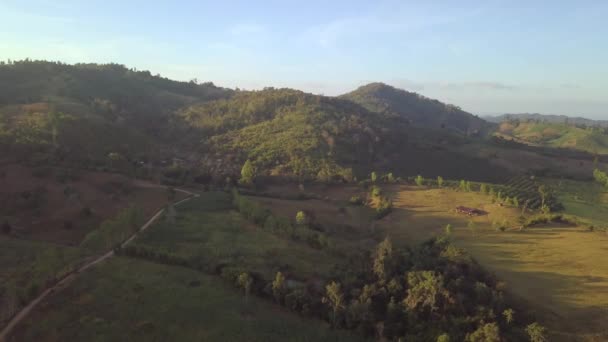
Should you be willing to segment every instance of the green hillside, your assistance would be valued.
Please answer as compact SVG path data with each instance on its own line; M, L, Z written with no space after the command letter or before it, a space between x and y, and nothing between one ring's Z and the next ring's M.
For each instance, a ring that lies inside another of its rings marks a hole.
M557 123L551 123L534 121L522 122L516 120L501 122L496 134L504 137L511 138L524 143L549 147L575 149L593 153L604 154L608 154L608 135L605 128L590 127Z
M105 159L108 153L115 152L130 159L136 156L157 152L159 144L173 140L176 134L171 125L171 115L178 109L193 103L230 96L232 91L216 87L211 83L202 84L179 82L152 75L147 71L136 71L117 64L100 65L96 64L82 64L70 65L51 62L27 61L0 64L0 144L5 155L15 156L22 159L42 158L69 159L82 162L93 163Z
M416 93L410 92L381 83L370 83L340 97L360 104L371 111L397 117L405 118L414 125L435 128L448 128L462 133L473 134L479 133L489 125L486 121L462 110L456 106L425 97Z
M200 149L215 157L206 159L206 166L213 173L237 174L246 159L251 159L260 175L281 175L296 176L301 179L350 179L354 176L366 176L372 171L396 172L402 175L415 175L419 173L435 176L439 173L453 178L470 177L499 179L506 173L483 160L452 152L454 147L467 143L467 138L455 131L412 126L407 118L386 113L371 112L366 108L344 98L318 96L290 89L266 89L261 91L239 92L230 98L192 106L180 112L181 117L197 130L201 144Z

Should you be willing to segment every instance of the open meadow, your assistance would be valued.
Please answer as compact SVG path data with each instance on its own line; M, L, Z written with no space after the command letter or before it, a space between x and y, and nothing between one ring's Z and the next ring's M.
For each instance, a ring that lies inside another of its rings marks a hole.
M219 278L181 267L161 265L145 261L121 257L112 259L85 273L69 286L50 298L16 330L9 341L137 341L335 341L339 340L358 341L358 337L345 331L330 330L327 324L319 320L303 318L265 300L251 297L246 301L243 294Z

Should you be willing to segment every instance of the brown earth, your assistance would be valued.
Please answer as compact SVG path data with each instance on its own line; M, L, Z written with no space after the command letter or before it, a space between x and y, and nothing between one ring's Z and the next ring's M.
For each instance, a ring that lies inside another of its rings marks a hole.
M106 219L114 217L121 210L130 205L135 205L141 209L144 216L149 216L167 202L167 190L162 186L132 180L125 176L116 174L38 167L32 167L14 164L0 166L0 220L10 222L12 235L23 238L41 240L70 245L77 245L87 233L96 228ZM178 192L176 196L178 200L186 195Z

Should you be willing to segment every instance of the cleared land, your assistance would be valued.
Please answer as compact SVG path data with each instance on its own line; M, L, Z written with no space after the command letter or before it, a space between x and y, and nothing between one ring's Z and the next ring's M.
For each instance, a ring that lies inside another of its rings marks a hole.
M266 301L252 297L246 304L242 294L218 278L180 267L168 266L120 257L108 261L89 271L69 286L47 300L42 307L23 324L8 341L106 341L110 340L147 341L332 341L342 340L356 341L357 337L342 331L331 331L324 322L302 318Z
M166 188L141 182L135 182L122 175L45 167L28 167L14 164L0 167L0 220L10 223L12 236L41 240L70 245L77 245L90 232L98 227L101 222L116 215L125 208L133 204L139 208L144 216L149 216L168 201ZM185 195L177 193L178 199Z

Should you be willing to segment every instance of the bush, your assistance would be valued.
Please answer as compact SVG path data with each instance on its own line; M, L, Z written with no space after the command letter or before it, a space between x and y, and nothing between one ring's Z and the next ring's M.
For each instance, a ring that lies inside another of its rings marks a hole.
M424 180L422 176L420 175L419 175L415 178L415 182L417 186L423 186L424 184Z
M380 197L382 193L380 187L374 185L371 189L371 195L373 198Z
M376 213L375 215L376 219L380 219L387 215L391 212L392 208L392 202L391 200L384 197L382 198L381 198L377 208L376 209Z
M349 203L353 205L363 205L364 203L363 199L360 196L356 195L354 196L353 196L349 199Z

